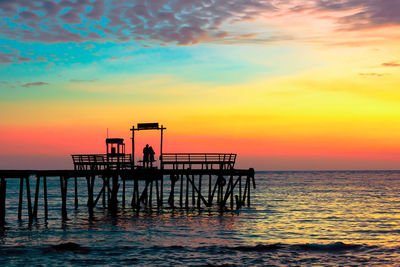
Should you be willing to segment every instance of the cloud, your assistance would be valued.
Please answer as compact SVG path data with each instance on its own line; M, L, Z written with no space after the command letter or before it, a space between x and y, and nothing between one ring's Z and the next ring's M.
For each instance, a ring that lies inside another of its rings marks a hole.
M6 45L2 45L1 47L0 45L0 63L6 64L15 63L36 62L42 62L47 60L47 58L39 56L35 58L34 58L32 53L26 53L27 56L22 56L21 57L21 52L13 48ZM28 56L32 56L30 57L26 57Z
M386 73L359 73L360 76L368 76L381 77L387 75Z
M387 67L400 67L400 63L396 61L391 61L393 62L386 62L381 64L382 66Z
M235 23L261 18L271 25L281 16L285 14L293 18L297 14L301 14L306 18L312 16L321 19L329 19L335 23L335 30L348 31L373 28L389 25L400 26L400 0L394 0L232 0L128 0L18 0L12 1L0 0L0 14L3 19L0 28L0 37L25 42L33 41L47 43L84 42L125 42L134 41L139 43L143 46L164 46L170 44L189 45L204 42L220 42L237 43L254 41L259 42L281 41L281 35L285 35L282 41L293 40L284 30L275 36L265 35L261 37L252 26L241 27L239 32L234 28ZM0 62L7 62L13 60L2 58Z
M161 44L176 43L182 45L194 44L206 40L222 39L232 34L220 30L222 24L248 20L255 18L264 12L275 9L270 0L161 0L147 1L135 0L131 1L115 0L106 1L100 0L63 0L59 1L53 0L18 0L16 1L0 1L0 14L5 19L0 30L0 35L5 38L24 41L34 41L50 43L96 41L110 40L123 42L133 40L147 40Z
M70 82L77 83L89 83L98 81L98 79L83 80L79 79L71 79Z
M43 82L34 82L30 83L26 83L20 86L28 88L30 87L37 86L44 86L49 85L49 83Z
M313 0L301 2L291 8L291 12L299 13L300 12L325 12L329 13L329 16L335 19L342 30L356 30L369 28L373 28L385 25L400 25L400 1L396 0ZM292 0L292 4L298 1ZM331 12L337 12L336 15Z
M133 57L135 56L125 56L123 57L111 57L108 59L113 60L122 60L127 61L135 58Z

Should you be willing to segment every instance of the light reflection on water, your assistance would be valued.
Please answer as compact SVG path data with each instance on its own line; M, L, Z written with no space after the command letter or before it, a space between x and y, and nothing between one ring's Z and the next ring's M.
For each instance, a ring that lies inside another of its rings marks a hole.
M16 218L19 185L17 181L8 181L7 218L8 224L1 234L0 264L30 264L123 265L167 265L208 264L283 265L292 264L297 265L306 264L364 265L400 264L398 242L400 238L400 180L400 172L386 171L382 172L269 172L256 174L257 189L252 195L252 208L242 208L239 212L196 211L165 210L137 214L128 209L119 211L118 217L112 217L100 208L96 209L95 220L89 222L87 211L82 202L78 211L73 210L73 198L71 193L68 200L69 221L61 222L60 194L57 180L49 180L49 219L46 224L42 219L30 226L25 221L20 225ZM77 243L75 248L55 249L55 244ZM85 191L85 183L81 182L82 196ZM39 218L43 218L43 211L39 208Z

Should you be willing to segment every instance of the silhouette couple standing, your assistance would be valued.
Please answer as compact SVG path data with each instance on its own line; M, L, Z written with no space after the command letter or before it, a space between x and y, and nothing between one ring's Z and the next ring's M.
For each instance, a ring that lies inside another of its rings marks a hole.
M143 166L145 167L149 167L149 163L151 168L153 166L154 158L155 153L152 147L147 144L146 145L143 150Z

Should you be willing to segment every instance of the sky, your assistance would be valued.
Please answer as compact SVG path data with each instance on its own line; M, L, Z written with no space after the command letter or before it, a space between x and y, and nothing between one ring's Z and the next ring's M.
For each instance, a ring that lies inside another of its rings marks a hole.
M124 138L130 151L130 128L140 122L158 122L165 126L164 152L214 152L238 154L237 167L261 170L338 170L361 169L400 169L400 0L390 0L140 0L0 0L0 169L43 169L72 168L71 154L88 153L105 153L105 136ZM159 154L159 137L157 132L140 132L136 140L139 148L149 142ZM140 157L140 148L135 152Z

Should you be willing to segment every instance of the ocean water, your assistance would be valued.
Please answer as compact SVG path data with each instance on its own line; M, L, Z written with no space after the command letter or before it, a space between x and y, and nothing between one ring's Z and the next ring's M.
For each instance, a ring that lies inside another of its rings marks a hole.
M9 180L7 188L7 224L0 234L0 265L14 266L23 265L75 265L82 266L103 265L116 266L127 265L156 266L183 265L251 265L294 266L305 265L322 266L344 265L349 266L400 265L400 171L343 171L331 172L318 171L312 172L256 172L257 189L252 193L252 205L238 211L221 213L216 210L168 210L135 213L129 209L121 210L113 217L100 207L95 209L95 220L89 221L83 198L77 211L73 210L73 199L72 190L68 200L68 221L61 221L59 181L48 179L49 193L49 220L45 223L41 207L38 222L28 225L25 213L23 223L17 222L18 181ZM84 180L80 181L82 195L85 190Z

